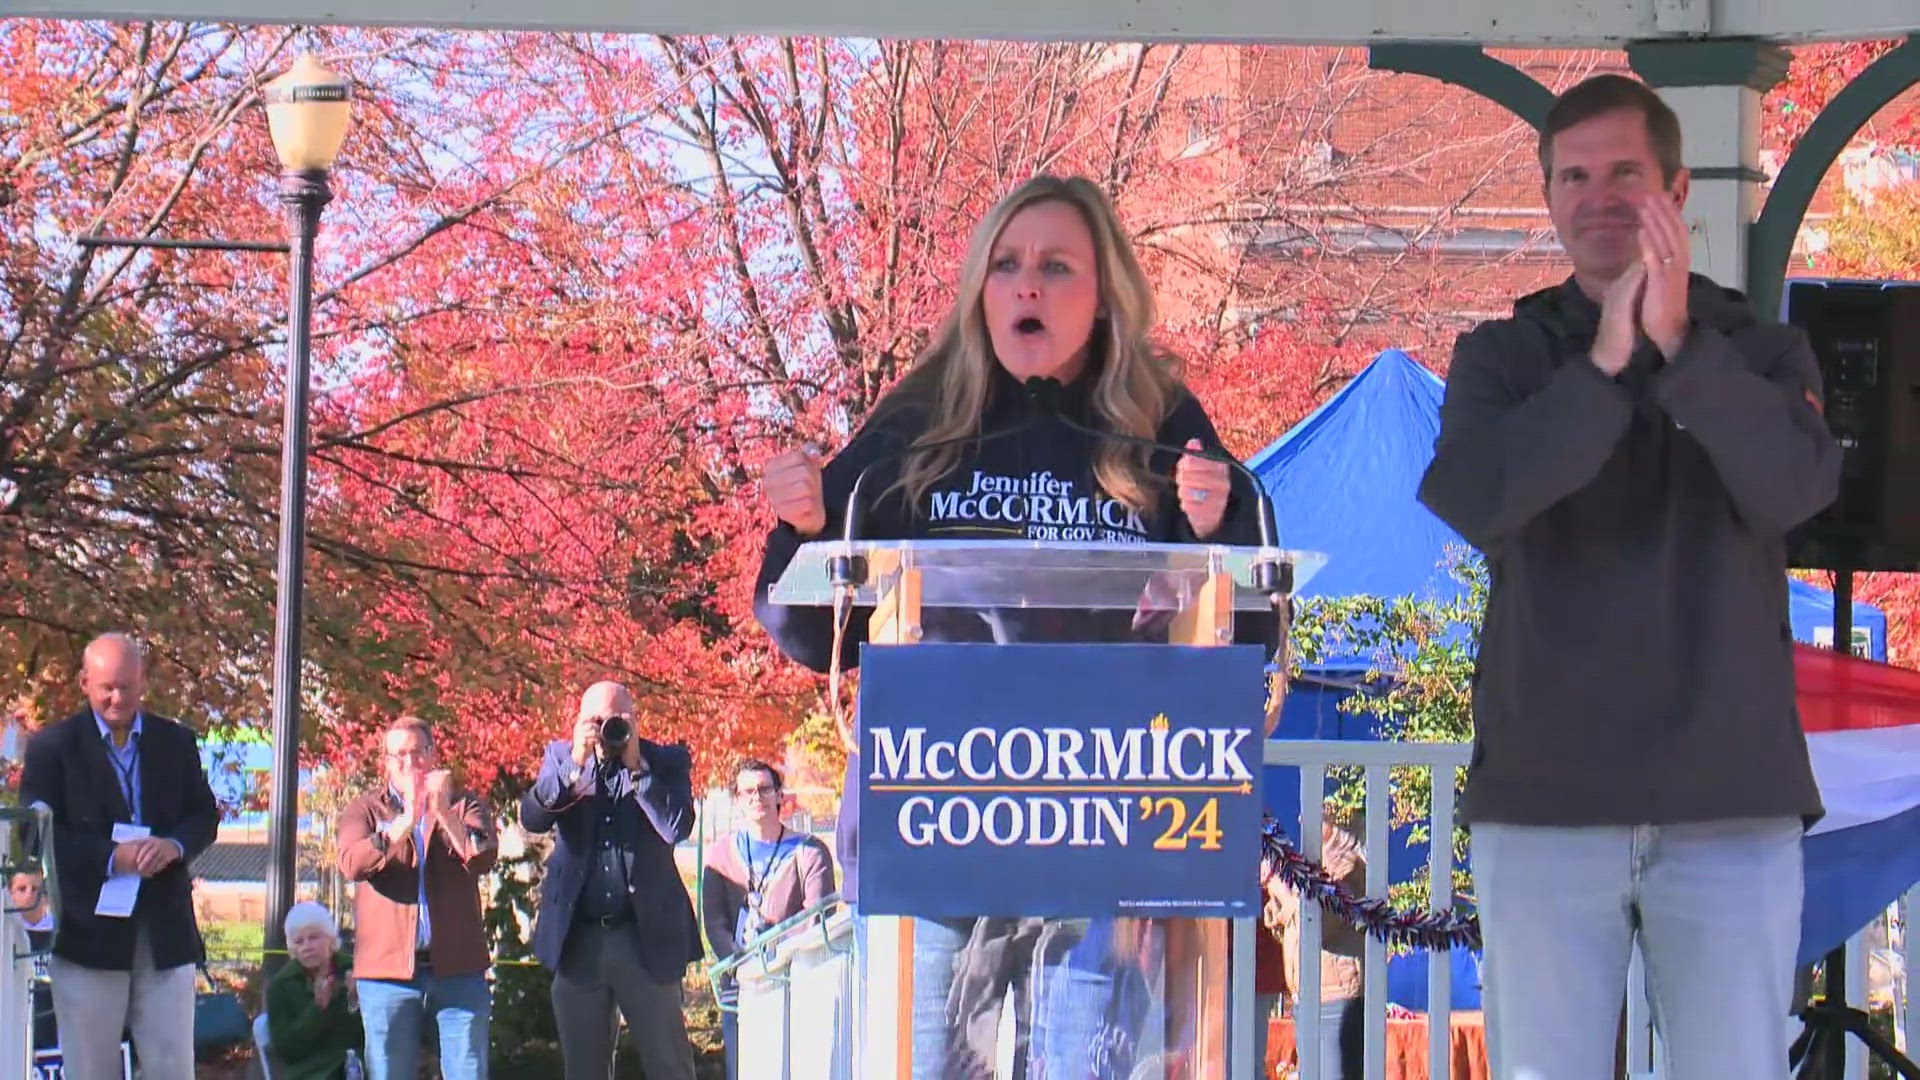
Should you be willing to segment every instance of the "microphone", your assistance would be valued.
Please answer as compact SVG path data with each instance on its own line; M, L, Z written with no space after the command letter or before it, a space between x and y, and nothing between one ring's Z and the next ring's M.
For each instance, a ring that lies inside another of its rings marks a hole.
M1276 603L1281 595L1292 591L1294 567L1277 555L1276 526L1271 500L1258 477L1242 463L1223 452L1191 449L1125 433L1095 429L1077 421L1058 405L1063 386L1055 379L1033 376L1023 382L1029 400L1039 415L1050 415L1072 430L1094 437L1224 463L1247 479L1256 498L1257 521L1263 554L1256 558L1251 569L1255 589Z

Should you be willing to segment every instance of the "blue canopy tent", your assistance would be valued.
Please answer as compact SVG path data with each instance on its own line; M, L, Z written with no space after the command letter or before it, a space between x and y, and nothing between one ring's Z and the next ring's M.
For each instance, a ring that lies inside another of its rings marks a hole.
M1247 462L1271 494L1285 547L1326 552L1330 561L1300 593L1304 598L1364 595L1454 599L1465 587L1446 570L1449 560L1467 549L1466 542L1419 504L1415 493L1438 436L1442 380L1401 351L1384 351L1328 401ZM1275 738L1378 738L1376 727L1367 717L1348 715L1338 708L1373 663L1366 655L1328 655L1294 682ZM1793 632L1802 641L1829 644L1833 605L1832 593L1790 578L1788 584ZM1425 1008L1425 955L1395 961L1389 976L1389 998L1411 1008ZM1268 769L1267 802L1277 819L1297 835L1299 788L1297 769ZM1885 661L1887 619L1876 607L1855 602L1852 624L1868 638L1869 656ZM1392 843L1387 862L1393 880L1405 880L1426 861L1425 847L1409 847L1402 832ZM1478 1008L1478 980L1467 957L1456 957L1455 1007Z

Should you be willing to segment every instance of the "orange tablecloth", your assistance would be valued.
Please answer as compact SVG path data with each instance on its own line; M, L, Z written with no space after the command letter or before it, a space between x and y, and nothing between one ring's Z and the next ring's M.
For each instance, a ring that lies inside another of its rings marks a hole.
M1430 1080L1427 1050L1428 1021L1425 1015L1410 1019L1388 1019L1386 1036L1386 1077L1390 1080ZM1483 1012L1454 1011L1451 1015L1451 1080L1485 1080L1489 1077ZM1277 1018L1271 1021L1265 1076L1281 1076L1280 1066L1297 1067L1292 1019Z

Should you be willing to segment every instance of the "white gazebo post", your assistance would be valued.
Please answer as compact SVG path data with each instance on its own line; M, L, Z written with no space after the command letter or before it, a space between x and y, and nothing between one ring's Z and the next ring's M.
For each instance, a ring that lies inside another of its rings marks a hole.
M1786 75L1790 55L1779 46L1749 41L1656 41L1631 44L1627 49L1630 65L1672 107L1680 119L1684 163L1691 175L1691 189L1684 215L1690 231L1693 269L1728 287L1747 290L1749 228L1761 209L1761 185L1767 178L1759 169L1761 97Z

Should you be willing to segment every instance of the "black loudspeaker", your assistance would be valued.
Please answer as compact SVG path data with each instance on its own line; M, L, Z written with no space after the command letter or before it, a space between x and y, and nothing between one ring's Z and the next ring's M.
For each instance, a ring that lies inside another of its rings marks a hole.
M1786 282L1782 318L1807 332L1823 378L1825 419L1843 451L1840 491L1835 503L1789 536L1789 563L1796 568L1909 571L1920 569L1920 284L1906 282L1793 280Z

